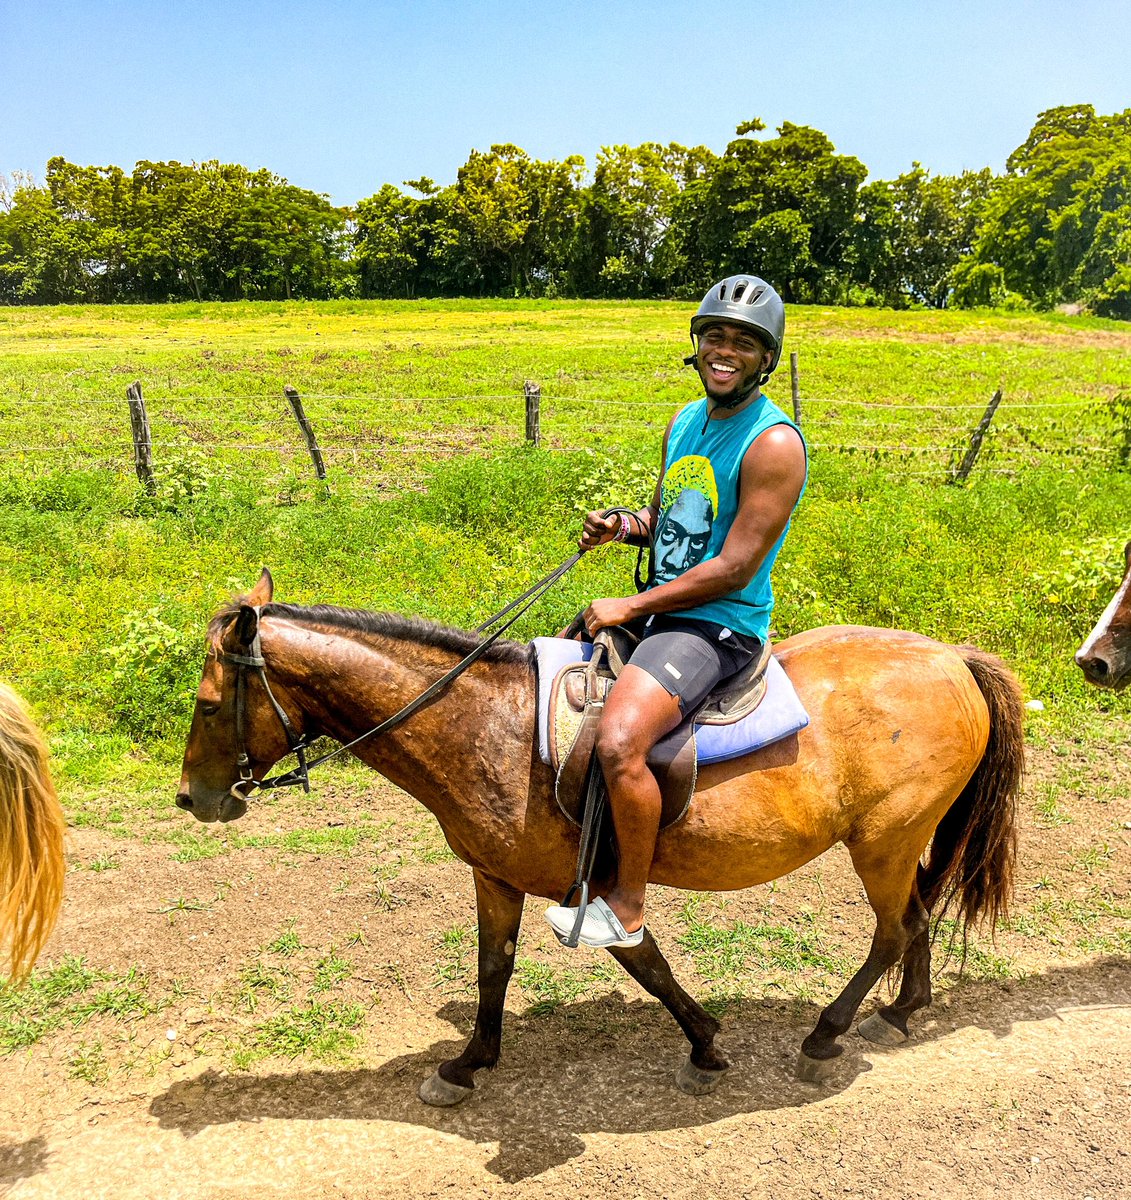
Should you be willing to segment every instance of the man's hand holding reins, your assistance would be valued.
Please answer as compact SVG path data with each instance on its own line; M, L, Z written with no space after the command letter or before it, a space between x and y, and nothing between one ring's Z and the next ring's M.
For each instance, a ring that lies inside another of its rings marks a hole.
M590 638L603 628L625 624L639 614L634 604L636 597L630 598L604 598L595 600L582 612L582 621Z
M616 514L606 517L599 511L591 511L584 517L583 530L578 543L580 551L584 553L599 546L615 540L621 528L620 516Z

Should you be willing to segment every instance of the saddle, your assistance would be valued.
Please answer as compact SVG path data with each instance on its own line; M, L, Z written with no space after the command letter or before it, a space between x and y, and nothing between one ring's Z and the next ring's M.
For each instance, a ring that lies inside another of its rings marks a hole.
M549 763L556 772L555 795L560 810L576 825L583 824L582 810L591 775L597 729L609 691L638 641L634 634L620 626L598 632L588 661L568 663L558 671L550 687L548 721ZM653 747L647 762L657 779L662 797L661 830L685 816L695 789L698 761L696 727L702 725L729 725L744 719L755 711L767 692L766 670L772 659L768 640L758 659L715 689L696 713L689 714L681 724Z

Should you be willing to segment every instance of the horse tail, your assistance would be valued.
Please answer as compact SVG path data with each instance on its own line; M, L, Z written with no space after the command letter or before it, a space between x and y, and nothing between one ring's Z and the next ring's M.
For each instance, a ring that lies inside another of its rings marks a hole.
M968 645L957 648L989 707L989 736L985 751L975 771L935 831L926 864L920 876L920 894L938 932L940 919L955 905L955 927L961 924L963 952L971 927L985 921L992 932L999 918L1006 915L1012 894L1017 843L1016 806L1024 769L1022 697L1018 680L1001 660Z
M48 770L48 753L44 738L28 714L16 692L0 684L0 943L7 942L8 973L14 982L25 978L55 925L61 904L65 871L64 846L65 819Z

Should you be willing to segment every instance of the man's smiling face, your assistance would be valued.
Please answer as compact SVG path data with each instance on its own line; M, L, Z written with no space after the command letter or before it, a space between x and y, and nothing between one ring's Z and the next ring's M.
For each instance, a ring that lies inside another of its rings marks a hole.
M721 321L706 326L700 331L698 351L698 370L709 398L720 400L727 400L750 389L769 368L772 354L749 326Z

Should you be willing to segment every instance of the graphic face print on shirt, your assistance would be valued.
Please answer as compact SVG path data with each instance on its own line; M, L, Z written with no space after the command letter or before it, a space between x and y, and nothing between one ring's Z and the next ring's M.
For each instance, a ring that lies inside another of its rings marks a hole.
M666 472L661 487L661 509L656 533L654 560L654 582L658 584L668 582L703 560L708 550L718 499L715 477L709 460L702 456L686 456L676 461Z

